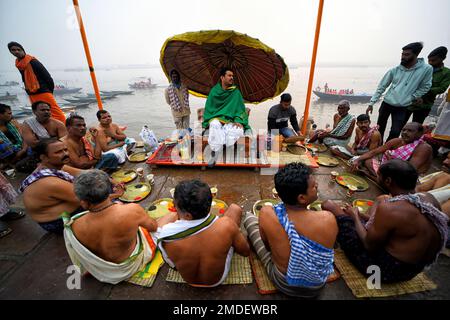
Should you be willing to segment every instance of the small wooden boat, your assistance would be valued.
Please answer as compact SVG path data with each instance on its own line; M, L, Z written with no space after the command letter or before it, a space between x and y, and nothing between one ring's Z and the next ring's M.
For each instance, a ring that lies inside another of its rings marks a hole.
M75 96L76 97L69 98L65 98L63 99L71 103L76 104L87 103L91 103L96 102L96 98L83 97L79 97Z
M58 86L55 86L53 94L56 95L62 95L78 93L83 88L74 88Z
M4 87L17 86L19 85L19 82L12 81L8 81L2 84L0 84L0 87Z
M129 87L133 89L149 89L156 88L157 86L157 84L152 83L152 82L151 78L144 79L146 78L138 78L144 80L139 80L134 82L134 83L129 84Z
M134 91L132 90L116 90L114 91L101 91L100 90L101 94L108 95L129 95L134 93Z
M17 96L16 94L12 95L8 93L5 95L0 96L0 101L12 101L17 100Z
M115 94L100 94L100 98L103 100L106 100L114 98L118 95ZM85 98L96 99L96 95L92 93L88 93Z
M362 94L358 95L352 94L331 94L314 90L313 89L313 93L318 97L319 97L319 102L336 102L336 103L342 100L347 100L351 103L368 103L372 97L372 95Z

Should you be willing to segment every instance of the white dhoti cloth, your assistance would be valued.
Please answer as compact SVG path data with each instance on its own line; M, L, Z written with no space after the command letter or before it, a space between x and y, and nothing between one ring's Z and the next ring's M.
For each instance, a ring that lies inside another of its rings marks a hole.
M214 118L209 124L209 130L208 143L212 151L216 152L222 149L223 145L226 145L227 147L231 146L235 144L239 138L244 137L244 132L243 128L240 128L230 123L222 125L220 121Z
M106 152L103 152L102 155L112 154L118 159L118 163L121 164L123 164L127 159L127 147L133 143L134 143L137 141L133 138L126 138L125 143L123 146L116 148L110 150Z
M150 236L146 236L145 231L140 228L137 237L136 247L128 259L121 263L115 263L107 261L97 256L82 244L78 240L72 231L71 224L74 220L87 212L83 212L69 219L63 217L65 225L64 232L64 236L66 247L72 263L80 268L81 274L88 272L98 280L105 283L116 284L132 277L136 272L142 268L153 259L156 249L156 241Z
M152 235L157 239L158 247L162 254L164 261L172 268L176 267L174 262L169 257L163 245L164 242L170 242L180 240L199 233L211 227L218 219L216 216L209 214L205 218L194 220L178 220L172 223L167 224L157 229L157 231ZM234 253L234 248L231 246L227 254L224 267L224 271L220 280L216 283L212 285L199 285L191 284L192 286L213 287L217 286L224 282L227 277L230 270L232 257Z

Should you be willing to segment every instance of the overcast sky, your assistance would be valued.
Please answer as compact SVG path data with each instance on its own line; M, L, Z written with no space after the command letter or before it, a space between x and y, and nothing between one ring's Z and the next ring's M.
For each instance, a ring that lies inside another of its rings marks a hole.
M209 0L79 0L94 64L98 66L124 64L158 64L161 46L166 39L176 34L192 31L215 29L232 29L259 39L277 51L285 60L287 64L310 63L319 0L243 0L239 1ZM450 0L325 0L318 54L318 64L390 65L399 63L401 47L410 42L423 41L425 46L421 56L425 56L434 48L441 45L450 46ZM29 54L36 56L50 69L79 67L87 65L71 0L0 0L0 70L9 71L14 70L13 59L6 47L7 43L13 40L22 44Z

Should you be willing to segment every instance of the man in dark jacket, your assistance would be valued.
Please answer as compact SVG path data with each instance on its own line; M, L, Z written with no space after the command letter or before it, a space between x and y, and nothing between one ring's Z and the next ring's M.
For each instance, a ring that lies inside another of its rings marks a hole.
M292 98L289 93L281 94L281 100L279 104L272 106L269 111L268 118L268 129L269 135L272 130L278 129L280 133L286 138L296 135L296 134L301 135L300 129L298 124L296 110L291 104ZM289 120L294 130L288 127Z

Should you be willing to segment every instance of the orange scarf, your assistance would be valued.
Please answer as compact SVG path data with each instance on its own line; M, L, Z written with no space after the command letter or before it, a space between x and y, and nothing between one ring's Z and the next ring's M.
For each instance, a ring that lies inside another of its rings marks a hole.
M93 160L94 158L94 153L92 149L92 147L90 143L86 138L87 137L82 137L81 140L84 146L85 151L87 156L88 156L89 160Z
M16 66L19 70L24 72L24 76L25 88L31 93L33 93L37 91L40 87L39 83L36 76L30 63L31 61L32 60L37 58L27 54L24 58L20 60L16 59L16 63L15 64Z

